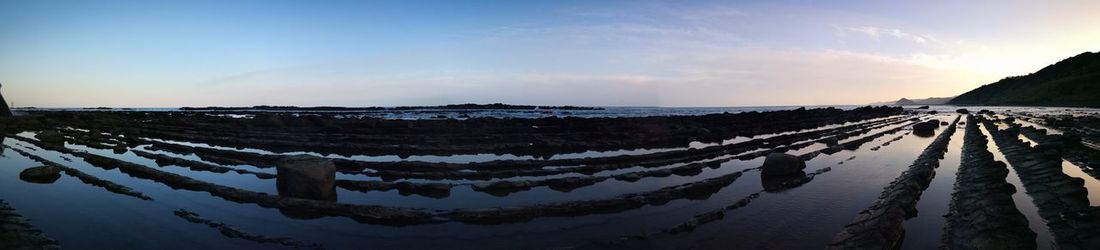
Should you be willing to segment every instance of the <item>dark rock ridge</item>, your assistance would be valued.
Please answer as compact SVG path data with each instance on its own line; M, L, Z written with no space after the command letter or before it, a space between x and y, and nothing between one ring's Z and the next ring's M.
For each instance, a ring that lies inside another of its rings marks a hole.
M993 83L987 84L958 96L948 103L955 105L1008 105L1031 106L1073 106L1100 107L1100 73L1100 53L1086 52L1081 54L1065 59L1028 75L1009 77Z
M636 239L646 239L661 234L677 234L686 232L690 232L705 224L723 219L726 212L736 210L747 206L762 195L773 192L768 188L777 188L781 190L796 188L813 180L815 176L821 175L831 171L832 167L823 167L811 173L789 177L780 185L786 185L781 187L769 187L765 184L765 189L751 194L738 200L727 206L699 214L684 222L664 230L643 235L635 235L624 237L612 242L604 244L621 244L629 240ZM869 135L863 138L847 143L856 143L861 144L891 133L895 133L910 125L906 124L892 129L888 129L882 132ZM805 161L820 155L821 151L814 151L797 156Z
M861 211L854 221L846 226L834 239L827 248L832 249L900 249L905 233L903 226L904 221L916 216L916 206L923 192L929 185L935 175L935 169L939 167L940 160L946 152L950 140L956 129L956 123L960 118L956 118L921 154L903 173L887 186L876 202L869 207Z
M22 149L11 147L7 145L3 145L4 148L12 149L14 151L33 160L48 166L54 166L60 168L65 174L76 178L87 184L105 189L110 192L138 198L144 200L152 200L152 198L140 192L134 191L132 188L125 186L90 175L76 169L59 164L30 153ZM12 137L14 138L34 143L28 139L23 139L20 137Z
M59 127L75 127L125 136L127 140L145 137L171 140L201 142L219 146L256 148L276 152L310 151L324 154L328 153L378 155L440 155L486 153L544 156L566 153L607 150L684 147L692 142L717 142L737 136L749 136L813 128L822 126L901 114L904 110L894 107L864 107L851 110L828 108L690 116L667 116L624 118L567 118L513 119L477 118L462 120L391 120L371 118L350 118L327 115L303 115L263 112L248 120L212 115L199 112L94 112L36 112L34 117L11 122L16 128L25 127L40 130L47 125Z
M1 93L0 95L0 117L10 117L14 116L7 102L2 95Z
M993 154L987 150L987 140L980 130L973 115L967 115L961 164L958 171L948 211L941 247L945 249L1036 249L1035 233L1029 228L1027 219L1016 207L1011 195L1016 192L1015 187L1005 181L1009 172L1005 163L993 160Z
M0 249L61 249L57 241L48 237L41 231L33 226L4 201L0 200Z
M1091 207L1088 197L1088 191L1083 187L1084 180L1064 174L1062 167L1062 160L1056 152L1052 154L1047 152L1049 150L1058 151L1053 148L1032 147L1018 138L1018 133L1011 130L999 130L992 121L983 119L983 123L1020 178L1025 188L1039 209L1039 214L1046 223L1054 238L1055 243L1059 249L1092 249L1100 246L1100 208ZM1009 124L1017 129L1019 124Z
M204 218L197 214L187 210L181 209L173 212L176 216L193 223L202 224L216 229L222 234L230 238L238 238L260 243L271 243L289 247L300 248L319 249L323 249L322 245L315 243L306 243L286 237L272 237L250 233L220 222L218 222Z

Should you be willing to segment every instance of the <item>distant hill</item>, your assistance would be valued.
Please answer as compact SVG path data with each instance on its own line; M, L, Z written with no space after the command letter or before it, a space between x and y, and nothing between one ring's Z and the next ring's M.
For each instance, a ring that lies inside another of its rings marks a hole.
M955 97L931 97L933 98L918 99L914 99L902 98L898 100L894 101L880 102L872 103L872 105L940 105L945 104L949 101Z
M1100 107L1100 53L1088 52L1062 60L1028 75L1009 77L993 83L984 85L961 95L951 100L948 104L963 105L1009 105L1032 106L1069 106Z

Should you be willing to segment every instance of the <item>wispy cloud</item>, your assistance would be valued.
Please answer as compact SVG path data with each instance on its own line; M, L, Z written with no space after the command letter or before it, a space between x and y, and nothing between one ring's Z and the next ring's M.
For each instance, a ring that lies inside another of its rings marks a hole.
M863 35L876 41L881 41L881 38L886 37L891 37L897 39L909 41L924 45L932 44L937 45L941 45L944 43L932 35L918 35L895 28L884 28L872 26L843 26L833 25L834 30L841 36L851 33Z

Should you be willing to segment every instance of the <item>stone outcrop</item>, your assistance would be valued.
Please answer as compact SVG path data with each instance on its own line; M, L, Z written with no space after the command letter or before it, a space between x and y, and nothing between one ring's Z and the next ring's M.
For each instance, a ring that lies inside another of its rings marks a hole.
M308 199L336 201L335 180L335 165L329 160L324 158L307 156L294 156L283 159L277 163L277 187L280 196Z
M20 172L20 179L28 182L35 183L52 183L61 177L61 168L54 166L40 166L28 168Z
M772 153L767 155L761 169L761 176L768 177L777 177L804 174L803 170L806 166L805 162L796 156L782 153Z
M1018 138L1017 134L1011 134L997 128L992 121L982 119L983 123L1019 177L1029 195L1033 198L1039 213L1049 228L1059 249L1094 249L1100 245L1100 208L1090 206L1088 191L1083 187L1084 180L1066 175L1062 169L1062 159L1056 154L1052 156L1039 147L1032 147ZM1060 135L1043 141L1055 141L1051 143L1062 143Z
M13 115L12 111L10 109L7 102L2 95L1 93L0 96L0 117L12 117Z
M1016 192L1015 187L1005 181L1009 172L1004 162L994 161L992 153L987 150L987 139L981 132L973 116L968 114L964 138L962 161L958 171L954 190L949 206L949 210L942 239L942 247L946 249L1033 249L1037 247L1035 239L1036 235L1029 227L1027 219L1016 207L1011 194Z

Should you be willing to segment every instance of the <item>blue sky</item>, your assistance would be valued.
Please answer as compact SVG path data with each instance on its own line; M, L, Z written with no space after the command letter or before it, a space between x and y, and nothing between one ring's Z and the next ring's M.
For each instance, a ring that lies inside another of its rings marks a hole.
M6 98L18 106L61 107L87 106L156 107L223 105L332 105L351 106L428 105L471 102L561 105L714 106L859 104L908 97L951 96L1010 75L1020 75L1081 52L1100 50L1100 16L1089 12L1100 9L1097 1L927 1L904 3L889 1L775 1L753 2L717 1L58 1L4 1L0 1L0 80Z

